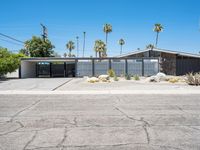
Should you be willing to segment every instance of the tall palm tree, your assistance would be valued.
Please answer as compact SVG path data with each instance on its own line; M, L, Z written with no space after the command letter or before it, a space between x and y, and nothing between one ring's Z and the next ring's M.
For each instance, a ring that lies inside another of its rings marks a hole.
M72 57L72 54L71 53L74 48L75 50L75 46L73 41L69 41L66 45L66 47L69 51L69 52L68 56L71 57Z
M77 43L77 57L79 57L79 36L76 37Z
M122 53L122 48L125 43L124 39L120 39L119 41L120 49L121 47L120 52L120 56Z
M108 34L112 32L112 25L110 24L105 24L103 28L103 30L106 35L106 47L108 43Z
M96 51L96 55L98 52L100 59L101 57L105 57L104 53L105 55L106 52L106 44L101 40L96 40L95 42L94 49L95 53Z
M155 47L157 47L158 41L159 36L158 38L160 32L163 31L164 28L163 27L161 24L155 24L154 27L154 32L158 33L156 35L156 40Z
M85 44L86 32L83 32L83 56L81 57L84 57L85 48Z

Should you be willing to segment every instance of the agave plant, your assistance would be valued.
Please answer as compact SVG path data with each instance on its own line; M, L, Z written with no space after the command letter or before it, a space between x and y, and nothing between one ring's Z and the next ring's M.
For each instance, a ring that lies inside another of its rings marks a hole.
M190 85L196 85L196 86L200 85L200 73L194 73L196 74L190 73L185 76L187 77L186 82Z

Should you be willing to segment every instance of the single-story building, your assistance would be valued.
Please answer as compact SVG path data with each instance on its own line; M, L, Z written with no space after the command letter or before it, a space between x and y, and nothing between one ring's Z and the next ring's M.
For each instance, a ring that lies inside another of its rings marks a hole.
M113 69L115 72L117 76L119 76L127 74L131 75L150 76L155 74L159 72L159 60L160 59L151 57L152 58L144 58L146 57L140 58L130 58L132 57L126 58L119 58L115 57L103 58L89 58L91 57L85 58L87 57L81 58L60 58L51 57L47 58L22 58L21 61L21 65L19 71L19 77L22 78L48 77L75 77L92 76L96 76L104 74L107 74L108 69Z
M142 57L150 58L154 57L155 58L159 58L159 65L160 72L163 72L168 75L184 75L191 72L200 72L200 55L198 54L194 54L183 52L169 50L161 49L153 48L155 49L148 49L135 51L119 56L119 58L130 58L128 57L135 58L144 58Z
M113 69L118 77L119 76L127 74L132 75L149 76L157 74L159 72L163 72L169 75L184 75L190 72L200 72L200 55L168 50L153 48L155 49L148 49L135 51L133 52L115 57L101 58L83 57L85 58L57 58L53 57L33 58L21 58L21 65L19 71L19 77L22 78L48 77L74 77L93 76L97 76L103 74L107 74L108 69Z

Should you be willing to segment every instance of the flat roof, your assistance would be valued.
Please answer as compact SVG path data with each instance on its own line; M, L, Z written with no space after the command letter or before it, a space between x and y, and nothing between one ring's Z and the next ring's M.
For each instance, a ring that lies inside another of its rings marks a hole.
M90 58L92 57L78 57L76 58L72 57L74 58L66 57L67 58L59 57L32 57L28 58L21 58L21 61L28 61L35 62L39 62L44 61L42 62L47 62L51 61L52 62L67 61L83 60L102 60L117 59L159 59L156 57L152 57L150 58L148 57L144 58L146 57L142 58L134 58L136 57L130 58L132 57L127 58L123 57L124 58L114 57L98 58L94 57Z

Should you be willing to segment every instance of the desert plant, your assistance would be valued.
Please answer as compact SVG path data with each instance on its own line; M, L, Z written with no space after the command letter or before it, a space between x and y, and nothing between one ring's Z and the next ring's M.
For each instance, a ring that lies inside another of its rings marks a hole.
M133 79L137 81L141 79L140 78L138 75L135 75L134 74Z
M167 81L171 83L175 83L179 82L179 78L178 78L172 77L174 78L169 78Z
M113 69L109 69L107 72L107 73L109 76L110 77L115 77L116 75L115 76L115 71Z
M196 85L196 86L200 85L200 73L194 73L196 74L190 73L186 75L186 82L190 85Z
M114 81L119 81L118 77L115 75L114 77Z
M131 75L127 74L125 76L126 81L127 80L131 80Z

